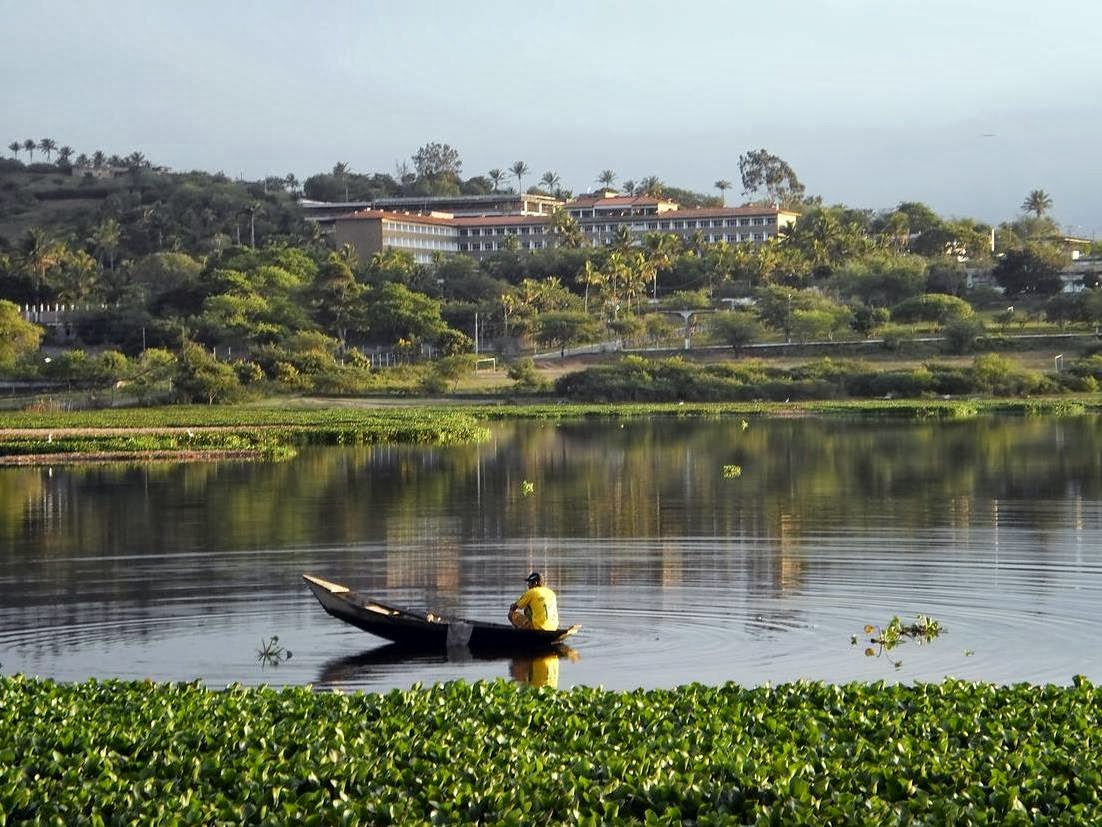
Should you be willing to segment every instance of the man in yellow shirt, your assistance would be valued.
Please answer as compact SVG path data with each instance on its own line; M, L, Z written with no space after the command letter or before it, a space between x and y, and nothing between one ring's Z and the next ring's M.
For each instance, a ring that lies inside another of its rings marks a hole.
M532 572L527 579L528 590L509 608L509 620L515 627L548 630L558 630L557 598L554 591L544 585L540 572Z

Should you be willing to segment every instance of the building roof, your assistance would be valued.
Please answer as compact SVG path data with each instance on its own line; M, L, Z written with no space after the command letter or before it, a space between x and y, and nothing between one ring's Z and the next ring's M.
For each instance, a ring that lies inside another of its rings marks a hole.
M600 195L584 195L567 202L565 207L567 209L587 208L597 206L620 207L633 206L656 206L664 200L645 195L641 196L627 195L606 196ZM665 203L674 203L666 201Z

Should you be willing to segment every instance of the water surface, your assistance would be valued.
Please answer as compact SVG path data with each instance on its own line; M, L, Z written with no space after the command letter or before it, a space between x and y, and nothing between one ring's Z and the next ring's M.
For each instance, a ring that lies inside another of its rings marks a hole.
M497 424L488 444L451 447L310 448L290 462L0 469L0 670L70 680L111 677L332 686L377 690L455 679L496 678L623 689L733 680L748 685L795 680L938 680L947 675L1002 682L1068 682L1078 673L1102 681L1102 634L1094 618L1102 596L1102 426L1094 416L1066 419L987 418L963 423L864 423L822 419L645 419L623 422ZM380 640L325 616L300 579L305 571L341 582L381 600L474 618L501 619L531 569L540 568L560 596L562 621L585 627L561 660L477 659L462 654L404 657ZM948 630L938 640L866 656L865 626L932 615ZM257 662L257 648L275 636L294 656L276 666Z

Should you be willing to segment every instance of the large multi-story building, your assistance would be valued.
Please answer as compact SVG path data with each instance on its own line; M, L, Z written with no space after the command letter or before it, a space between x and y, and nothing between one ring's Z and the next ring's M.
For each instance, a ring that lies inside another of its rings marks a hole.
M364 259L386 248L409 250L417 262L428 263L436 253L460 253L479 258L507 249L538 250L556 245L558 236L552 231L552 211L545 203L547 196L524 196L542 200L532 203L531 211L467 213L443 211L442 199L420 199L418 206L429 208L418 212L402 212L374 207L332 217L334 238L338 244L351 244ZM682 208L675 202L644 196L622 196L608 190L565 202L555 202L573 218L589 242L600 247L624 236L624 228L638 244L646 233L672 233L685 239L696 238L707 243L765 242L797 219L798 213L773 207L738 207Z

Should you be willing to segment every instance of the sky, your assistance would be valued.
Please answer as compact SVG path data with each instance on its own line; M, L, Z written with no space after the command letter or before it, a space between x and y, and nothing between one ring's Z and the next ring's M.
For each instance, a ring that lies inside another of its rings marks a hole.
M301 180L344 161L356 172L392 172L430 140L450 144L461 152L464 178L524 160L530 169L525 188L551 170L575 193L594 189L599 172L612 168L620 182L656 175L669 185L715 194L714 181L729 179L728 204L740 199L739 155L762 147L786 160L811 193L829 203L882 210L906 201L923 201L945 218L972 217L992 224L1015 219L1028 192L1041 188L1053 198L1052 216L1068 234L1102 237L1102 48L1102 4L1094 0L794 0L766 3L747 0L473 0L437 2L187 0L0 0L0 152L13 140L50 138L77 151L125 155L136 150L175 170L203 169L251 179L293 173Z

